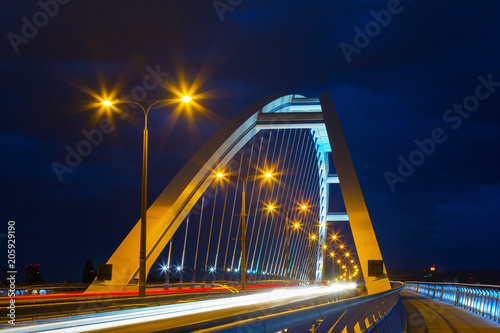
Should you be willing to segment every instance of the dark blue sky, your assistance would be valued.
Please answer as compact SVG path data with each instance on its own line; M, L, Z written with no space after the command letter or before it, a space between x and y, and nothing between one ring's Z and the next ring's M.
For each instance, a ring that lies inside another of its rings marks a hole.
M444 269L500 268L497 240L499 234L500 62L499 24L500 4L496 1L343 1L231 1L237 5L219 15L212 1L57 1L48 1L48 16L37 2L3 1L0 6L3 41L0 50L2 117L0 128L2 187L0 233L6 234L8 220L17 221L17 266L39 262L44 279L51 281L80 279L85 258L92 258L95 264L105 262L140 217L141 149L141 117L128 122L115 117L114 127L70 173L64 173L60 182L51 165L55 162L65 163L67 145L74 148L85 138L83 132L96 129L96 110L87 108L96 99L86 92L118 87L121 94L139 93L148 67L163 72L160 76L174 86L184 76L190 83L197 77L203 79L198 92L210 91L212 98L198 101L213 113L211 118L199 115L195 131L192 124L180 118L173 131L159 112L150 118L150 204L185 163L222 124L251 103L273 93L295 93L314 98L326 90L334 96L387 268L425 268L432 264ZM400 155L407 160L412 156L419 165L391 188L386 180L387 171L397 175ZM435 129L441 130L440 141L428 157L416 152L416 141L430 139ZM170 97L169 93L148 81L147 100ZM6 264L6 255L0 262L0 269ZM346 58L341 48L352 51ZM465 104L461 112L453 105Z

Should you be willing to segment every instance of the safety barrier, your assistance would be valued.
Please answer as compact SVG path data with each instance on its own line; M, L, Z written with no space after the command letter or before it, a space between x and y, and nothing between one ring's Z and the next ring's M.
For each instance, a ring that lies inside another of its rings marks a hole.
M316 333L324 333L329 332L333 333L350 332L382 332L386 333L397 332L404 332L406 328L406 315L400 299L399 293L403 286L401 287L384 292L367 296L357 297L341 301L312 306L296 310L287 310L277 314L265 315L264 313L254 314L254 318L243 320L233 323L199 331L199 333L246 332L273 333L286 330L305 332L312 330Z
M493 319L500 323L500 286L447 283L433 283L409 282L403 287L407 290L411 291L458 306L473 312Z

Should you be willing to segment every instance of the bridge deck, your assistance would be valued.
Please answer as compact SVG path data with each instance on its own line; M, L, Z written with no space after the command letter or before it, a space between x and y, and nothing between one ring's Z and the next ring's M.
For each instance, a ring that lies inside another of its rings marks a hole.
M458 332L458 333L479 332L500 332L500 325L492 320L473 313L469 311L438 300L431 299L413 292L407 291L402 291L401 296L405 310L407 314L408 330L409 333Z

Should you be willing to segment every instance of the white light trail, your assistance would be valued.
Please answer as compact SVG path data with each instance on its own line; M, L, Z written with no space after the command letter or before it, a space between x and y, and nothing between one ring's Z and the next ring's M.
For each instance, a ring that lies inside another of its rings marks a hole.
M293 299L300 300L333 293L349 289L357 288L355 283L348 284L337 284L327 287L312 287L285 289L280 289L249 295L239 296L188 303L174 304L145 308L115 311L88 318L76 319L64 321L24 326L17 328L5 329L1 332L63 332L67 333L88 332L105 329L116 328L137 324L144 324L167 319L194 315L202 313L227 309L261 304L263 305Z

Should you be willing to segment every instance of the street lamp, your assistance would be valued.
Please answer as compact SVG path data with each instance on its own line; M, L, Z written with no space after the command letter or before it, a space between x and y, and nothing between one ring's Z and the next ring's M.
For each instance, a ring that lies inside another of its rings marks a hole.
M332 260L332 279L335 279L335 253L336 252L332 251L330 252L330 256Z
M246 232L245 228L246 216L246 210L245 206L246 198L246 182L251 179L255 179L261 175L250 175L243 179L240 175L238 177L242 182L242 198L241 221L242 234L241 241L241 248L242 252L241 257L241 290L245 290L246 286ZM216 174L216 178L224 178L224 174L220 172ZM266 178L270 178L274 175L268 172L263 175Z
M282 210L286 212L286 227L285 225L286 233L286 265L286 286L289 287L290 276L289 265L289 214L289 210L296 209L306 210L308 206L304 205L303 205L299 207L293 207L289 209L286 209L282 207L276 207L269 205L268 208L271 211L278 210ZM297 223L294 224L295 228L298 228Z
M311 235L309 229L309 234L308 253L308 257L309 275L309 284L312 284L313 278L313 271L311 266L312 264L311 251L312 241L315 241L317 237L316 235Z
M313 278L313 273L311 265L312 265L311 250L312 242L319 238L318 237L317 235L311 234L311 228L309 225L307 236L308 234L308 266L309 282L311 285ZM294 229L300 230L301 231L305 233L300 227L300 224L296 223L294 225ZM302 209L307 209L306 205L301 207ZM302 208L302 207L304 207L306 208Z
M325 278L325 273L326 259L326 255L328 247L327 246L325 242L322 246L323 251L323 255L322 272L322 285L326 279Z
M335 246L339 240L339 236L335 233L332 233L331 238L332 242L333 240L332 249L330 253L330 257L332 258L332 278L335 278ZM339 248L343 249L344 247L344 245L340 245ZM340 266L340 258L337 262L338 262ZM340 273L340 268L339 271Z
M165 284L169 284L169 271L167 266L165 265L163 265L162 268L162 272L165 272Z
M147 109L140 103L133 101L115 101L114 103L109 101L103 101L102 104L109 107L114 104L130 104L130 103L138 105L144 113L144 117L143 148L142 181L141 210L140 240L139 263L139 297L145 296L146 286L146 238L147 216L147 185L148 151L148 131L147 124L148 114L152 106L158 103L168 101L166 98L161 100L158 100L149 105ZM180 100L186 103L190 101L192 97L184 96Z

